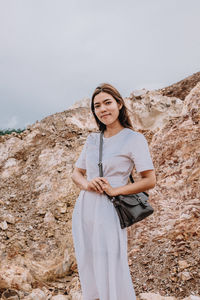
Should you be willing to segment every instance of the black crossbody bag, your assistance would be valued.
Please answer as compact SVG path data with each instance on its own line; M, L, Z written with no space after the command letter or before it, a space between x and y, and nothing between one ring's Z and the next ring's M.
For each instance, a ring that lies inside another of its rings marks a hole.
M140 221L152 214L154 210L148 202L149 195L145 192L139 192L141 193L125 195L120 195L112 197L106 194L108 198L113 204L116 210L119 217L120 225L122 229ZM103 132L100 133L99 155L99 177L103 177L102 153L103 143ZM132 175L129 175L130 179L133 184L134 181Z

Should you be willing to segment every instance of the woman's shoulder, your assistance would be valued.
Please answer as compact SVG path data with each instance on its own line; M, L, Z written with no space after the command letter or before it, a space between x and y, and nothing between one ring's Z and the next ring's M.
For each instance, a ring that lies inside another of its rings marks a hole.
M87 143L96 143L97 140L99 136L100 132L93 132L89 133L89 135L87 137Z
M147 141L145 137L141 132L135 131L129 128L126 128L126 141L130 143L134 143L134 145L139 144L143 144L147 143Z
M134 129L126 128L127 135L133 138L137 139L138 137L138 139L141 138L145 138L145 137L142 133L132 130Z

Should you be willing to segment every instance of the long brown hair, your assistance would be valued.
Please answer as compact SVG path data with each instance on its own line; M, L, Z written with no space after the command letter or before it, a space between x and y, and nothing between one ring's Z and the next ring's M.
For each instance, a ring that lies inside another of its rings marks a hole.
M120 123L123 127L133 129L130 119L128 115L127 109L125 105L124 101L122 97L116 88L111 85L107 83L102 83L97 87L93 93L91 101L91 110L96 121L98 127L100 131L104 131L106 129L106 125L101 122L97 117L94 110L94 100L95 96L102 92L104 92L110 94L118 103L122 104L122 108L120 109L118 118L120 122Z

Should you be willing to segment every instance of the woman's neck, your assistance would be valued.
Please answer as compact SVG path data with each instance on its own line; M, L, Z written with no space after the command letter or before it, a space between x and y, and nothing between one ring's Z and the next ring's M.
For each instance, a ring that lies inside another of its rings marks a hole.
M104 131L104 137L110 137L116 134L123 129L125 128L120 124L119 124L112 126L113 125L109 126L106 126L106 129Z

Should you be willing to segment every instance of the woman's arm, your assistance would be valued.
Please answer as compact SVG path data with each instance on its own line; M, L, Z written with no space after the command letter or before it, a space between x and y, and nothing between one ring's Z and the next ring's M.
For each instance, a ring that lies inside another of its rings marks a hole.
M152 188L155 186L156 182L155 170L145 170L147 171L140 172L142 179L136 182L123 186L114 188L110 186L110 185L107 180L107 184L103 184L103 188L106 193L111 196L123 195L134 194L141 192L143 192Z
M147 171L140 172L142 179L138 181L121 187L115 188L115 191L116 195L124 195L133 194L141 192L143 192L152 188L155 186L156 182L155 170L145 170Z
M86 174L86 170L84 169L79 168L75 167L73 172L72 175L72 179L75 184L82 190L87 190L87 188L88 182L84 176Z

